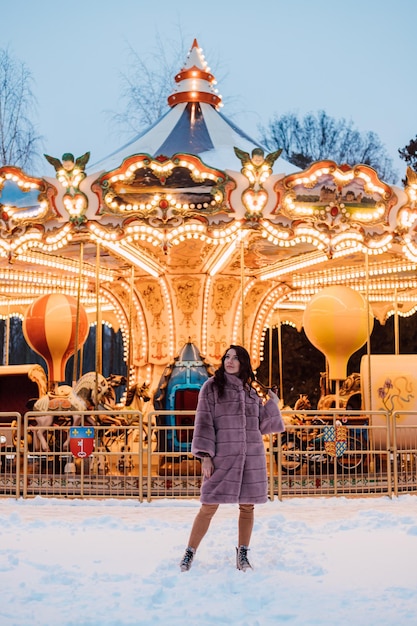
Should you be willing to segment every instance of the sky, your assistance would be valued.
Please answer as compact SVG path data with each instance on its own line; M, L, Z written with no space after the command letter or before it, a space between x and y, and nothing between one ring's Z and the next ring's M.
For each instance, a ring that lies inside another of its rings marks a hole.
M324 626L415 625L417 609L415 566L417 558L417 498L414 494L397 497L339 498L298 498L272 501L255 507L255 523L249 554L253 569L243 573L235 568L235 546L237 505L220 506L188 572L180 572L179 566L194 518L200 506L198 500L165 500L146 502L107 500L62 500L37 497L32 500L0 499L0 621L3 626L184 626L235 626Z
M183 41L186 47L185 57L195 37L218 81L217 87L224 102L223 113L256 139L259 125L266 126L273 117L292 112L301 116L324 109L333 118L351 120L360 132L375 131L402 177L406 168L397 151L417 135L416 103L417 99L415 26L417 19L417 3L413 0L352 0L345 2L330 0L261 0L257 2L212 0L208 3L197 3L193 0L169 1L128 0L118 3L108 0L74 0L70 3L57 3L51 0L0 0L1 28L0 45L26 64L35 80L33 89L38 101L37 129L44 139L43 152L60 158L65 151L79 156L91 150L90 164L98 161L128 141L111 122L113 114L124 112L126 104L121 96L123 72L128 74L131 66L131 47L145 61L158 54L158 38L167 43L166 51ZM50 165L45 162L45 175L52 174Z

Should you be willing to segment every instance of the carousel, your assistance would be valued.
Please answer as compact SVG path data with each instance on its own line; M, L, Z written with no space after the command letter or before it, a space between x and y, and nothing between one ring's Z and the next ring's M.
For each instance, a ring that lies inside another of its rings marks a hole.
M87 145L85 154L45 155L45 176L37 178L11 164L0 168L0 313L5 320L16 314L25 320L27 341L42 354L47 343L46 310L59 319L57 334L48 364L50 383L64 380L60 365L68 356L68 345L79 355L87 325L105 323L122 332L129 387L143 382L155 391L164 374L186 345L192 345L209 365L216 366L229 343L242 343L249 351L256 369L262 361L266 329L288 322L301 329L312 300L325 289L347 288L365 300L369 316L384 323L389 315L413 315L417 302L417 174L408 169L405 188L385 184L374 169L360 163L354 167L321 160L302 172L280 158L280 150L270 153L222 114L222 99L215 88L216 80L195 40L184 64L173 79L173 90L168 99L170 110L153 127L107 157L93 162ZM345 319L337 328L337 317L326 311L315 326L310 317L310 338L321 348L319 327L331 328L332 341L347 334ZM72 298L68 326L49 300ZM96 368L100 373L105 356L97 333ZM342 356L342 364L358 342L353 338ZM367 321L358 346L363 345L372 322ZM342 366L332 378L343 379L347 372Z

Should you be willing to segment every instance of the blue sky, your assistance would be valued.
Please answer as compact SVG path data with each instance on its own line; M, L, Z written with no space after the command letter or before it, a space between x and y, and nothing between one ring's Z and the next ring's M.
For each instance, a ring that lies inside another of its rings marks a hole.
M179 28L188 51L195 37L218 80L218 89L225 102L222 112L256 139L258 124L266 125L272 117L292 111L301 116L323 109L331 116L351 120L360 131L375 131L385 145L401 176L406 166L397 156L397 149L403 147L417 134L416 38L417 8L416 0L351 0L347 2L324 0L259 0L255 2L214 0L204 3L186 0L177 2L129 0L118 3L107 0L76 0L62 4L48 0L0 0L2 31L0 47L6 47L29 68L35 81L34 91L38 101L37 131L44 136L44 152L57 157L68 151L78 156L89 150L92 154L90 162L95 162L126 142L126 136L118 137L111 125L109 111L124 111L124 104L120 98L121 72L128 72L130 60L129 45L143 58L156 51L156 37L179 42ZM45 162L45 175L51 167Z

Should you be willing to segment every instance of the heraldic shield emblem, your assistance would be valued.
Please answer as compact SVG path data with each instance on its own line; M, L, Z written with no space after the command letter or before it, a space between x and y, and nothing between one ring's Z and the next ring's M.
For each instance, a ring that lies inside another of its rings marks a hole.
M324 444L326 453L333 457L339 457L343 455L347 448L347 427L343 426L338 426L326 425L323 430L324 434Z
M94 429L91 427L72 427L69 434L70 450L74 457L79 458L85 458L91 455L94 449Z

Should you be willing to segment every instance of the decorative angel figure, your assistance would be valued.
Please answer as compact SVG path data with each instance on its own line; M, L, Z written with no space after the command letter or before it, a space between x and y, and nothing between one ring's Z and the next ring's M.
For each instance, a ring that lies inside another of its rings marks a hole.
M242 201L247 211L248 217L258 216L267 204L268 194L263 187L263 183L267 180L272 173L272 168L275 161L281 153L282 149L269 154L265 157L263 148L256 148L252 150L251 156L246 152L234 146L235 153L242 163L241 173L248 179L249 185L242 194Z
M282 152L282 148L265 156L263 148L254 148L250 154L234 146L235 155L240 159L242 166L241 172L248 179L250 184L249 187L258 192L262 187L263 183L272 173L272 168L274 163Z
M61 160L55 157L44 154L45 158L55 169L57 173L56 177L65 189L63 200L64 205L70 216L70 220L81 224L85 219L84 213L88 205L87 195L80 191L79 187L83 179L86 177L85 170L86 165L90 157L90 152L86 152L85 154L75 159L72 153L64 153Z
M64 153L62 156L62 162L58 158L54 157L44 154L44 155L47 160L55 169L58 172L63 169L67 173L68 177L75 169L84 172L86 164L87 164L90 157L90 152L86 152L85 154L79 157L75 161L73 154L69 153Z

